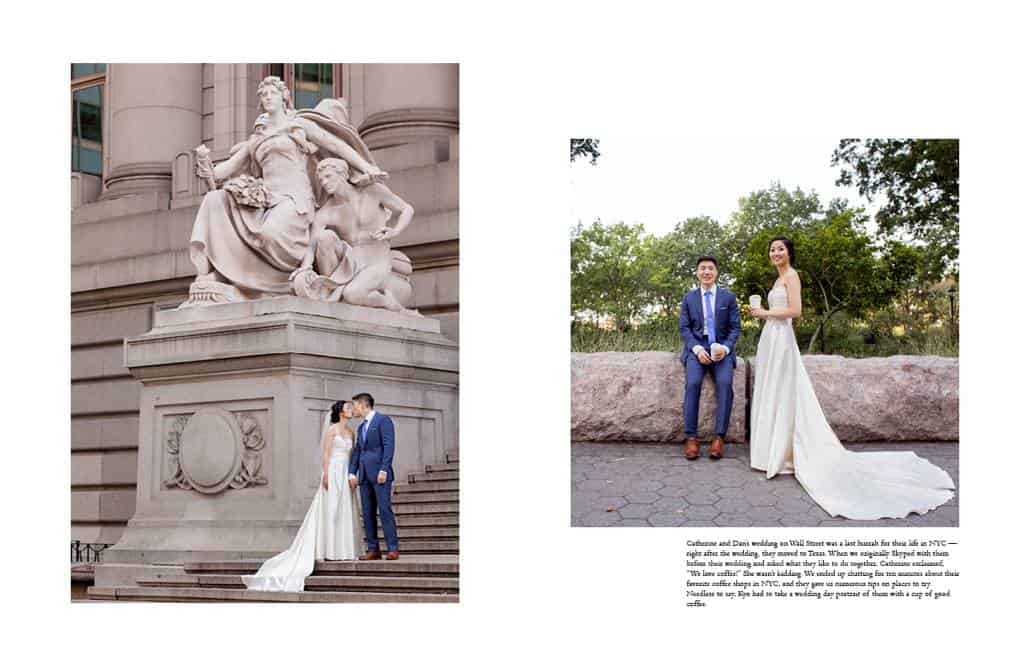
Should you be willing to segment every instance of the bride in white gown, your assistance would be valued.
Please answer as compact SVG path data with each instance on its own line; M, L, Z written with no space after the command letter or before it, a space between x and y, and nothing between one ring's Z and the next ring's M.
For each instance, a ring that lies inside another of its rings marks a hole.
M768 295L769 310L753 307L751 314L766 321L759 339L751 413L751 467L766 472L767 477L792 473L811 498L831 515L854 519L903 518L911 512L923 514L952 499L954 484L947 472L911 452L851 452L844 448L827 423L801 358L791 321L801 315L801 282L794 267L793 243L778 235L770 242L769 257L779 272L779 278Z
M264 562L256 574L241 577L248 588L253 590L294 592L303 590L306 577L312 573L316 560L357 560L360 542L357 493L348 485L348 465L355 438L353 432L345 423L353 416L351 402L339 401L333 405L330 414L326 416L322 433L323 461L322 486L316 493L295 538L288 549Z

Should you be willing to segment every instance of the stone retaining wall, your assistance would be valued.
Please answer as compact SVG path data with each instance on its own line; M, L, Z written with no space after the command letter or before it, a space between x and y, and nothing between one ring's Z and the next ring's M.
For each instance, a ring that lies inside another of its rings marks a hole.
M653 442L679 441L683 439L683 412L684 370L676 354L664 352L633 352L572 353L572 392L571 428L573 441L630 441ZM747 386L747 364L739 359L734 376L734 401L727 441L744 442ZM709 376L702 386L698 425L699 438L711 437L714 431L716 405L714 380Z
M838 356L804 355L805 366L828 421L841 441L957 441L959 437L959 358L908 356L855 359ZM573 353L571 365L571 435L573 441L615 441L670 442L683 440L682 408L684 377L678 354L666 352L606 353ZM755 364L755 359L739 359L734 376L734 404L727 441L743 442ZM699 437L711 438L714 424L714 383L709 376L702 387Z

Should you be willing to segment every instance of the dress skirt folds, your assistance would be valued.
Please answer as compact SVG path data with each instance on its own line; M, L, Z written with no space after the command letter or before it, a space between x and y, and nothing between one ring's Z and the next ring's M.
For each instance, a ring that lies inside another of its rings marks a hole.
M781 474L793 473L806 492L830 515L856 519L901 518L912 512L923 514L947 502L953 495L954 484L948 473L912 452L852 452L843 447L826 420L803 363L790 320L769 318L764 325L758 347L751 414L751 467L765 471L768 478ZM779 284L769 294L770 308L787 308L786 288Z
M248 588L253 590L294 592L304 590L305 579L313 572L315 560L354 560L360 551L361 536L357 493L348 485L348 461L352 445L349 441L336 436L329 464L329 487L327 491L320 486L290 547L285 551L266 561L253 576L240 576Z
M251 298L266 294L291 294L290 275L302 262L311 242L311 223L314 217L315 201L308 174L308 152L296 130L267 134L259 127L243 149L251 151L251 175L244 175L225 184L224 189L214 190L206 194L198 211L190 240L191 257L205 256L217 272Z

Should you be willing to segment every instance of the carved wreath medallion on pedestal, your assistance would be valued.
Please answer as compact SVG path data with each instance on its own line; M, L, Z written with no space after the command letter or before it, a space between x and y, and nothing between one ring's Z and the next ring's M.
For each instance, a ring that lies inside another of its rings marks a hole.
M259 421L246 412L231 413L221 408L206 407L189 416L181 415L172 418L165 440L165 451L168 461L168 471L163 481L164 486L191 489L204 494L216 494L230 488L237 489L267 484L267 479L262 472L262 452L266 443Z

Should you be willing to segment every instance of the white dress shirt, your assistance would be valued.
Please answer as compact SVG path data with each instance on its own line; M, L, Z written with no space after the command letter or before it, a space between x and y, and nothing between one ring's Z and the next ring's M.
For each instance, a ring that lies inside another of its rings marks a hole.
M376 413L374 410L370 410L363 421L363 424L365 424L365 434L366 436L369 428L370 428L372 420ZM356 479L356 475L350 473L349 478ZM360 431L360 425L359 427L359 433ZM354 444L357 445L357 442Z
M707 339L708 334L707 327L707 306L705 294L709 292L712 294L711 301L713 324L716 316L717 289L717 285L713 284L710 289L700 288L703 319L703 332ZM692 348L692 352L696 354L705 348L701 345L696 345ZM719 346L725 348L725 346L715 342Z

